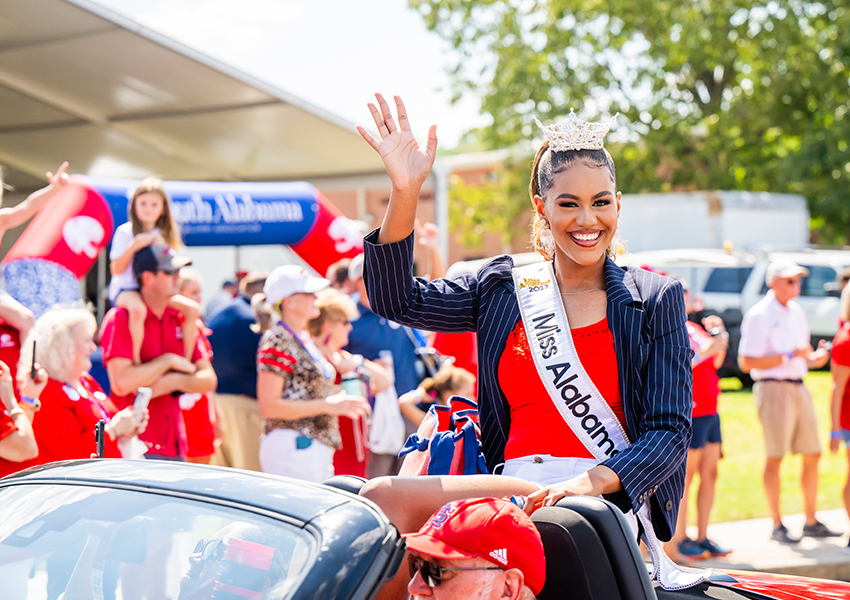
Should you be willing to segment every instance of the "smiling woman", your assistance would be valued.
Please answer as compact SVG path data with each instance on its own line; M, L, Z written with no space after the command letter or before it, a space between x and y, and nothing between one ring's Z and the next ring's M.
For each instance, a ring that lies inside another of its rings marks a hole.
M549 208L553 218L558 217L560 221L572 216L571 228L569 232L572 242L582 248L594 249L602 247L613 260L617 236L617 222L620 206L620 193L616 191L616 176L613 161L605 149L594 150L551 152L548 138L542 145L535 158L530 185L530 192L536 211L533 219L531 240L535 250L549 260L555 259L555 250L550 221L546 215L544 196L554 199L554 205ZM582 193L591 210L581 212ZM571 209L566 211L555 211L556 207Z
M419 190L429 173L436 153L436 128L431 128L424 150L415 142L402 99L396 97L397 123L384 97L377 95L377 105L368 105L381 138L377 140L361 127L360 134L381 156L394 187L382 225L365 239L366 268L364 275L373 311L400 324L433 331L476 331L478 335L479 391L483 449L489 469L503 468L500 476L389 478L368 481L362 492L380 505L402 532L415 531L441 504L464 497L525 494L527 512L570 495L604 495L639 518L652 546L672 536L684 479L684 462L691 431L691 359L681 284L635 267L619 268L608 255L615 240L620 201L613 162L603 147L603 138L614 121L594 125L571 115L564 123L542 128L547 138L536 157L530 187L534 209L533 247L549 261L516 268L509 256L496 257L475 274L429 282L412 277L413 226ZM666 557L654 551L661 585L679 588L699 581L705 574L680 572ZM387 592L387 597L404 595L400 586Z

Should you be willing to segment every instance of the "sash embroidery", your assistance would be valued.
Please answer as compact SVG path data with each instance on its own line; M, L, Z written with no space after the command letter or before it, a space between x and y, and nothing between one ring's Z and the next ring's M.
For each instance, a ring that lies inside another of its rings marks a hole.
M599 463L630 447L630 441L612 410L587 374L579 358L572 339L566 312L556 281L553 266L549 261L514 268L512 272L517 299L536 370L554 405L572 431ZM662 588L670 591L691 587L711 577L713 570L679 567L665 553L654 531L650 516L648 495L635 514L643 527L643 538L650 550L653 564L652 579L657 579Z

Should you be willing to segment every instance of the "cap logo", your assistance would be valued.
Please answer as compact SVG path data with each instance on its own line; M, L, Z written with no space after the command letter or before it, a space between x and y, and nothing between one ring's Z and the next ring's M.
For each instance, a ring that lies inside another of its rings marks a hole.
M445 505L435 513L429 521L428 526L434 529L440 529L450 517L457 509L456 504L450 503Z
M490 556L503 565L507 565L507 552L505 548L501 549L498 549L491 552Z

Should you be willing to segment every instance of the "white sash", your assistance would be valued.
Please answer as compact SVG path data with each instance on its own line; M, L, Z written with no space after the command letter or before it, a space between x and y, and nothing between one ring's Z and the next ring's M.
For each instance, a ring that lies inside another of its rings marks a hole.
M512 269L516 294L532 357L539 376L556 408L572 431L599 463L629 448L630 442L621 424L584 369L574 346L567 317L551 262L542 262ZM653 565L652 577L666 590L686 589L705 580L712 574L712 570L680 567L667 557L650 521L649 496L636 513L643 526L644 540L651 552Z

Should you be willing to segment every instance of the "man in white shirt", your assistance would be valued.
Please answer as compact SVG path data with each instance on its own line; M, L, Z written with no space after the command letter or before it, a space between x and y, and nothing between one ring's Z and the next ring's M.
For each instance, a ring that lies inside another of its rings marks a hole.
M759 419L763 428L767 455L763 479L771 517L774 523L773 539L787 543L797 543L800 539L791 536L781 521L780 504L780 468L783 457L789 452L804 454L801 478L806 522L802 534L818 538L842 535L829 529L815 518L818 477L818 467L821 451L812 399L803 382L809 368L819 368L825 365L829 356L823 341L816 352L810 344L810 332L804 310L793 299L800 295L801 277L808 275L808 270L791 261L777 259L767 267L766 282L770 290L766 296L747 311L742 323L738 359L739 365L744 372L749 372L754 380L754 393Z

